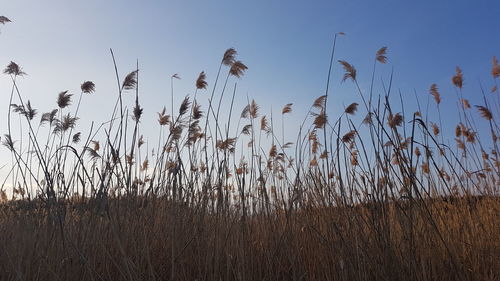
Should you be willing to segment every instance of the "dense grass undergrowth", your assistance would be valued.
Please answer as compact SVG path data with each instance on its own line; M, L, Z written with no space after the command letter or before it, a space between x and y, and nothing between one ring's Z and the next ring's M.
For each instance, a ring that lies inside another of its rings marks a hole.
M305 207L291 213L253 214L242 220L240 212L226 211L221 215L210 214L182 203L174 204L166 198L125 197L106 201L106 207L96 201L73 203L62 209L65 217L62 229L49 221L48 212L44 204L29 207L29 203L17 202L3 207L0 212L1 219L0 240L2 247L0 254L0 267L3 280L169 280L173 277L177 280L497 280L499 263L498 220L500 202L498 197L447 198L443 200L364 204L353 207Z
M186 97L176 111L165 108L158 113L159 139L147 143L158 143L152 152L143 146L147 137L142 135L138 67L121 80L115 67L118 85L116 102L109 120L87 132L79 132L77 125L82 97L96 91L93 81L83 82L76 106L71 105L74 96L66 91L58 95L56 108L40 115L18 88L18 78L26 73L13 61L3 71L12 79L7 130L2 142L12 155L12 165L1 190L0 221L0 280L498 280L500 264L500 219L498 137L500 130L497 123L500 104L497 82L500 72L498 61L494 57L491 71L493 90L486 92L480 84L484 103L472 107L466 97L461 69L457 67L451 82L455 88L455 98L446 97L447 102L457 102L457 124L452 139L442 134L445 130L441 123L441 93L434 83L423 99L431 102L424 108L408 108L394 101L402 98L392 90L392 75L380 89L373 87L377 67L387 63L386 47L376 51L369 89L365 92L359 87L356 69L349 62L338 60L344 71L342 82L354 83L359 104L354 102L334 118L327 115L329 72L325 94L314 101L293 140L286 140L285 122L294 105L286 104L278 115L264 115L255 101L251 99L241 113L235 113L233 106L237 88L226 89L234 79L241 78L247 69L232 48L224 52L213 86L209 86L203 71L194 84L194 95ZM123 94L135 94L135 102L131 105L124 103ZM340 34L335 35L329 70L335 62L335 45ZM15 114L24 123L18 130L13 128ZM170 80L173 91L178 75L173 75ZM209 88L201 103L198 93Z

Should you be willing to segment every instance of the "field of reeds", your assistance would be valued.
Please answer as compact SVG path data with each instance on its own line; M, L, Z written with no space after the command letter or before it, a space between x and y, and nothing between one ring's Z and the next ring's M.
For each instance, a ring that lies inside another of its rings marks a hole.
M328 77L325 94L314 100L292 140L285 133L285 122L295 107L292 103L284 105L277 115L262 112L257 101L250 99L243 109L233 107L237 88L234 82L243 77L247 68L231 47L223 55L214 81L207 81L204 71L193 84L194 94L185 98L180 105L168 104L158 110L158 120L143 120L138 68L121 78L115 62L117 88L116 102L109 119L85 132L78 128L80 106L84 106L84 95L94 94L96 87L92 81L84 82L78 95L62 91L57 97L57 107L41 114L18 87L25 70L13 61L2 71L12 79L9 97L8 130L2 138L3 146L12 154L12 164L0 191L0 280L500 280L500 163L498 146L500 101L497 85L500 69L497 59L493 57L489 84L465 90L463 73L458 66L450 81L456 93L448 93L444 101L457 104L457 122L451 129L441 124L441 94L437 85L431 84L428 94L415 98L416 109L402 103L401 94L392 89L392 76L388 77L382 91L374 90L374 78L378 68L387 63L387 47L374 53L371 77L358 77L355 67L335 54L335 44L341 32L334 37L329 69L338 62L344 70L340 77ZM331 80L353 83L358 92L341 113L326 112ZM149 139L147 149L141 128L154 122L159 131L157 139ZM483 103L471 106L466 96L471 92L483 96ZM370 88L362 91L357 79L368 79ZM129 105L122 97L126 95L135 95L135 102ZM172 98L178 76L170 77ZM18 129L17 117L21 117L22 126ZM453 130L455 135L442 135Z

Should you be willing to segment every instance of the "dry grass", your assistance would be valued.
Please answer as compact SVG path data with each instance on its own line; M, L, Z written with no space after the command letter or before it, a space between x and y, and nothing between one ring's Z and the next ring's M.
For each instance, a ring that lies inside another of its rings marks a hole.
M294 213L255 214L242 221L238 212L228 211L219 216L159 198L124 198L109 201L105 209L96 201L69 204L64 210L65 216L63 233L55 223L50 223L44 205L22 202L13 203L1 209L0 267L3 280L167 280L171 277L171 253L174 246L176 278L180 280L458 280L496 280L499 266L498 218L500 202L497 197L449 198L424 202L399 202L384 204L365 204L353 207L334 207L326 208L306 207ZM419 204L426 204L429 213L423 211ZM436 225L429 223L429 215L433 217ZM170 232L173 224L177 225L175 233ZM175 218L170 214L175 207ZM439 232L446 245L438 236Z
M335 120L327 110L328 92L314 101L298 130L296 140L287 140L284 123L293 110L290 102L280 110L282 128L276 128L272 113L264 115L256 101L251 100L239 115L234 113L235 85L226 111L221 109L228 81L238 81L249 68L236 57L238 52L231 48L224 53L213 86L203 70L193 85L195 94L184 98L177 111L159 107L157 123L159 135L153 154L138 123L147 124L140 103L138 66L121 81L116 68L118 86L116 103L108 122L87 132L78 132L78 111L84 94L98 94L98 87L88 80L82 84L76 110L72 111L74 94L62 91L57 98L58 107L40 115L24 98L17 86L17 78L26 72L12 61L3 72L12 79L7 132L2 142L12 155L12 168L6 180L12 187L12 195L7 196L5 182L0 191L0 280L498 280L500 276L500 220L498 135L499 99L497 87L498 63L494 57L491 73L494 92L483 94L484 103L472 108L465 98L464 74L458 66L451 82L458 92L454 101L433 83L424 99L435 101L439 118L431 121L432 112L420 108L396 107L389 88L384 87L380 95L373 95L374 85L367 94L359 88L356 69L345 60L338 60L345 71L340 80L354 83L364 107L353 101ZM459 121L450 130L441 123L440 106L454 102L459 105ZM372 78L378 65L388 63L387 46L376 51ZM205 108L197 93L213 87ZM444 133L454 130L456 146L448 145ZM23 123L18 132L12 128L14 113ZM126 92L136 98L128 105L121 96ZM223 86L217 88L220 74L225 74ZM176 74L171 77L171 92L175 94L173 84ZM336 37L330 61L334 62L335 46ZM216 110L214 98L219 98Z

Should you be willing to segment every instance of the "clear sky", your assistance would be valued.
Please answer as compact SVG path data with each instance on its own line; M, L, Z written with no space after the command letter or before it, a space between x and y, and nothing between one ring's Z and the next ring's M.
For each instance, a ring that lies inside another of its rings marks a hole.
M194 82L200 71L206 71L210 89L223 53L229 46L237 49L240 58L249 68L246 74L238 83L238 105L246 103L246 93L260 103L264 111L277 110L290 101L295 104L296 116L301 118L314 99L324 93L333 33L342 31L348 34L338 40L336 59L344 59L356 66L361 87L365 89L369 86L374 54L381 46L388 46L389 64L380 68L375 80L386 79L394 66L395 88L401 90L404 100L414 104L414 90L427 100L429 86L436 82L440 88L443 100L443 111L453 113L443 116L445 122L456 122L455 103L446 103L447 97L454 97L455 93L450 81L456 66L462 67L465 78L465 94L473 104L481 104L478 79L489 89L492 85L490 70L492 56L500 57L500 33L498 27L500 11L500 0L456 0L412 1L400 0L264 1L179 1L43 0L0 0L0 13L13 21L0 26L0 66L5 67L11 60L21 65L28 75L19 82L22 93L42 113L55 107L56 94L65 89L79 95L79 85L85 80L95 81L96 93L85 97L80 112L82 119L102 122L109 118L117 90L109 47L114 49L121 77L135 68L136 58L140 65L140 87L145 114L142 120L144 128L156 126L156 113L165 105L170 107L170 76L178 72L182 79L176 83L177 102L187 94L194 93ZM350 82L341 84L341 67L335 63L329 112L332 117L346 105L359 100ZM2 74L0 81L0 116L6 116L10 86L9 78ZM6 133L6 117L0 124L0 133ZM0 160L1 164L10 161L10 157ZM8 155L3 147L0 155Z

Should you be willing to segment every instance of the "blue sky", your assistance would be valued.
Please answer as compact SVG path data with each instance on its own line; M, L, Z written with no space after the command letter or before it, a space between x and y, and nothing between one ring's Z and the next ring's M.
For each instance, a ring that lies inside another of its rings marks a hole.
M333 33L342 31L348 34L338 40L336 59L344 59L356 66L361 88L369 88L374 54L381 46L388 46L389 64L379 67L375 81L386 80L393 66L395 88L401 90L405 103L414 104L414 90L426 100L431 83L437 83L441 90L443 101L444 122L455 122L457 118L454 89L450 81L456 66L463 68L465 79L464 94L475 104L481 104L478 78L488 90L492 85L490 70L492 56L500 57L500 36L498 30L498 16L500 12L500 1L403 1L359 1L127 1L108 1L98 0L78 1L56 0L34 1L19 0L13 1L1 0L0 13L13 21L0 27L0 66L5 66L12 60L22 66L28 75L19 82L22 93L41 113L54 108L57 93L64 90L79 94L79 84L85 80L95 81L97 88L96 94L85 97L80 112L82 119L100 122L107 120L117 93L109 47L114 49L121 77L134 69L137 58L140 65L141 104L145 109L143 129L156 126L156 113L165 105L170 107L170 76L176 72L183 78L176 83L176 100L194 92L194 82L200 71L206 71L210 89L222 54L229 47L235 47L242 61L249 67L246 75L238 81L237 113L241 110L247 94L261 104L263 110L269 112L271 108L277 113L284 104L292 102L296 105L294 118L301 119L314 99L324 93ZM341 66L334 64L329 115L333 118L346 105L359 100L350 82L341 84ZM0 77L0 94L3 100L8 99L10 87L8 77ZM7 101L0 106L0 116L6 116L7 105ZM6 122L1 122L0 129L2 134L6 132ZM453 102L446 102L448 98L453 98Z

